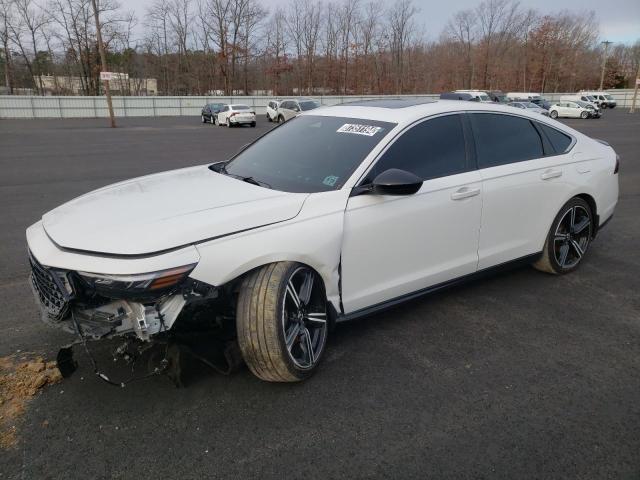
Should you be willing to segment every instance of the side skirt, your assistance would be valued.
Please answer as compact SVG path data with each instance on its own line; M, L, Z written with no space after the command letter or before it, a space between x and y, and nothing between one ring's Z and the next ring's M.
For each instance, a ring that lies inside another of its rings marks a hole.
M350 313L337 315L335 321L337 323L349 321L374 314L405 302L411 300L424 296L458 285L473 281L490 276L502 271L507 271L525 265L530 264L539 258L542 252L533 254L522 257L466 275L407 294Z

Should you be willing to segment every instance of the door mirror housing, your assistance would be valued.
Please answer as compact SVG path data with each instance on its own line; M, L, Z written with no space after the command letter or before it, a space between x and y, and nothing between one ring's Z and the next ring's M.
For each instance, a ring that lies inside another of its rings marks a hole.
M398 196L415 194L421 187L423 183L422 179L414 174L404 170L392 168L385 171L376 176L372 183L372 193L380 195L394 195Z

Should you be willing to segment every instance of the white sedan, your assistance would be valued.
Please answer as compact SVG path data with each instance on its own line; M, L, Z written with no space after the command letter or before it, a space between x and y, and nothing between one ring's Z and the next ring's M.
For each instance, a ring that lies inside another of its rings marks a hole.
M250 106L242 104L233 104L231 105L225 105L216 117L217 124L220 125L229 127L247 124L252 127L256 127L256 115L254 110Z
M364 316L396 304L478 276L513 263L532 263L536 269L553 274L570 273L580 265L599 229L612 217L618 198L618 158L612 147L545 117L504 106L451 101L378 100L312 110L276 128L228 161L145 176L100 189L53 209L27 230L32 286L47 322L77 333L83 341L121 335L143 341L164 341L174 333L222 326L233 332L247 366L260 379L278 382L300 381L315 371L322 358L331 324Z
M554 119L562 117L573 118L580 118L584 119L589 118L591 114L590 110L573 101L564 101L550 106L549 111L549 116Z

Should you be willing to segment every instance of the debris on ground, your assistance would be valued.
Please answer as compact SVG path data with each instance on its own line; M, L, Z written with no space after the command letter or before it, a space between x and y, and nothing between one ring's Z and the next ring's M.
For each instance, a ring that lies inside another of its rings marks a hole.
M16 423L25 411L27 403L46 385L58 383L63 379L55 362L46 362L42 357L23 354L0 357L0 449L6 449L16 445L18 440Z

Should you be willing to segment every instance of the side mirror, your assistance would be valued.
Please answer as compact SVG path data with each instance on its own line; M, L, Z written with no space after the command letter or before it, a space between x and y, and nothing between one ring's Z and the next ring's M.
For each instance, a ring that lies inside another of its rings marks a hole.
M403 170L392 168L381 173L373 180L372 187L373 194L386 195L411 195L417 192L421 187L423 183L422 179L412 173Z

